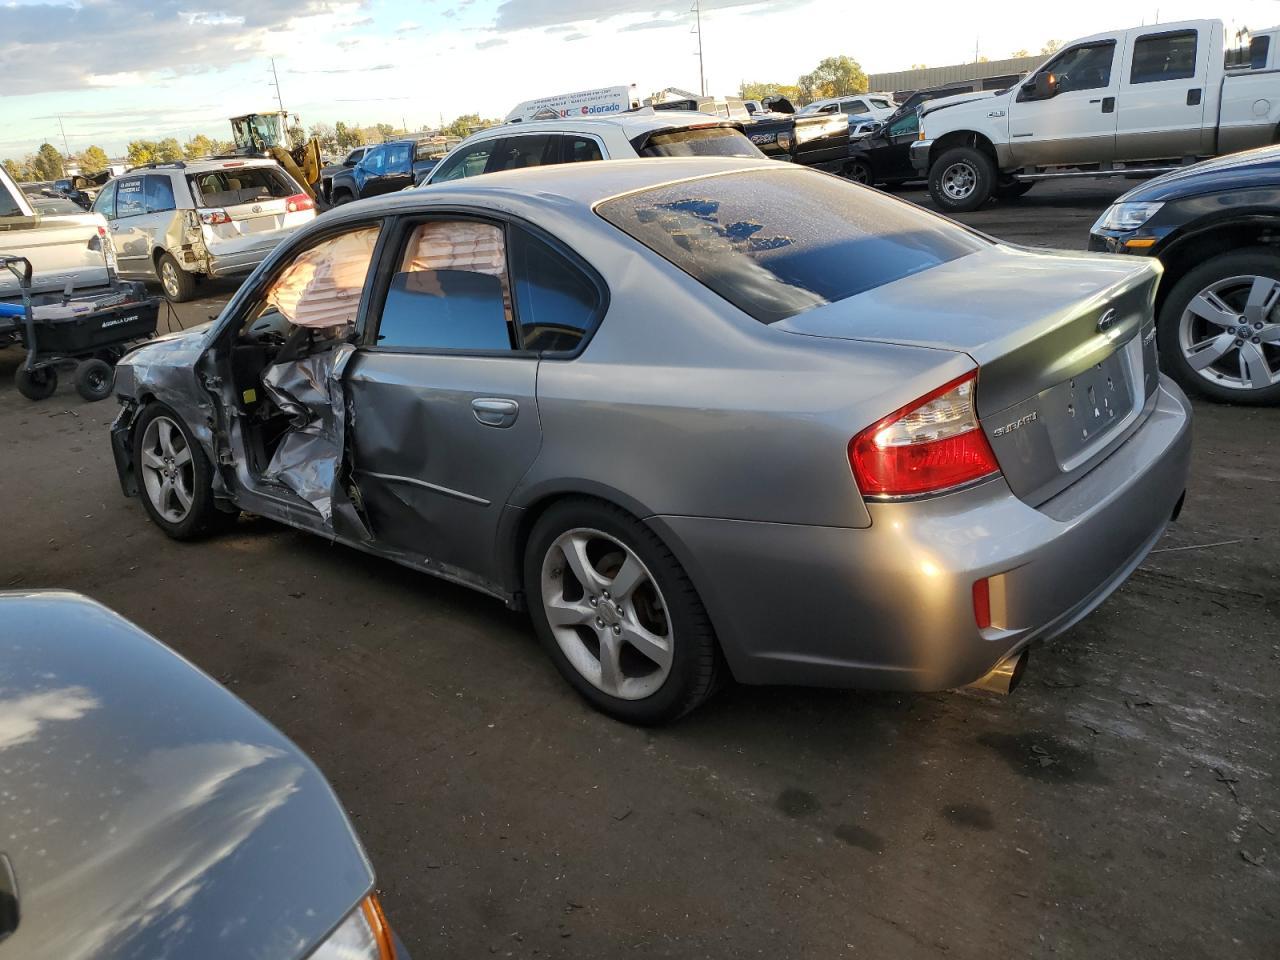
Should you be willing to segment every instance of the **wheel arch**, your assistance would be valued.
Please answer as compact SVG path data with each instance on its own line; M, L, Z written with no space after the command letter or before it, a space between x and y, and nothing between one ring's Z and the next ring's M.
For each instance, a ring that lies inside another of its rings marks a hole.
M1187 271L1213 257L1247 247L1271 246L1280 257L1280 215L1261 212L1244 217L1234 214L1229 217L1199 223L1190 228L1175 233L1153 248L1152 255L1159 258L1165 270L1165 276L1158 287L1155 310L1158 315L1170 290Z
M998 171L1000 167L999 157L993 142L983 134L970 130L957 130L945 134L934 141L929 151L929 159L930 169L947 150L957 147L970 147L978 149L987 154Z

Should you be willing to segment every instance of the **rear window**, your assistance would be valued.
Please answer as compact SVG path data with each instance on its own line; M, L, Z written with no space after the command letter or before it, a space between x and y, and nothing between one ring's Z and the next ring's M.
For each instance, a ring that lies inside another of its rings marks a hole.
M762 153L739 129L731 127L711 127L707 128L690 128L660 132L649 135L638 149L638 154L642 157L732 156L739 157L763 157Z
M282 171L274 167L231 167L195 174L189 174L187 178L191 186L193 197L199 207L223 207L266 200L287 198L301 191Z
M758 170L711 177L669 185L613 199L598 206L598 214L759 321L771 323L929 269L984 248L984 240L912 206L838 178L812 173Z
M0 183L0 216L21 216L23 211L19 204L17 199L4 183Z

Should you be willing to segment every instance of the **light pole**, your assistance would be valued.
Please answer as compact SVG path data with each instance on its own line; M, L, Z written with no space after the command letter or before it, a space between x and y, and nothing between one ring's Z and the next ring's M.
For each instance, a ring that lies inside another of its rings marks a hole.
M700 12L701 0L694 0L691 12L695 12L695 26L694 31L697 35L700 83L700 96L706 96L705 74L703 60L703 51L701 27L701 17Z

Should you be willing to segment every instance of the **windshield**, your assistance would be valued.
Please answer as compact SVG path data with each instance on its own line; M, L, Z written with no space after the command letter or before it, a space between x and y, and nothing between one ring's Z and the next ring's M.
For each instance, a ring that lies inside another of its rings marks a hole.
M834 177L805 172L753 170L667 185L606 201L596 209L601 216L761 322L771 323L828 303L838 301L980 250L986 244L975 235L906 203Z
M679 129L651 134L636 147L640 157L733 156L758 158L764 156L759 150L741 131L734 127L711 127Z

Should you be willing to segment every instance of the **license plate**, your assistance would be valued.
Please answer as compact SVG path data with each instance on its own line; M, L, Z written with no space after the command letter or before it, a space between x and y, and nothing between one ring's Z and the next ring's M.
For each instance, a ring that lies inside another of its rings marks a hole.
M1061 464L1066 468L1075 455L1088 448L1124 421L1134 408L1131 365L1123 348L1101 362L1046 391L1042 408L1052 413L1047 423L1053 448Z

